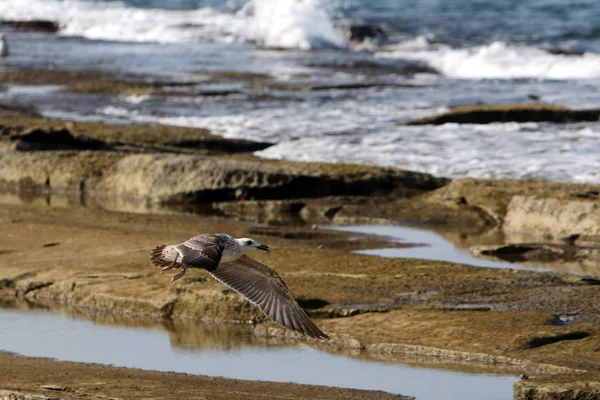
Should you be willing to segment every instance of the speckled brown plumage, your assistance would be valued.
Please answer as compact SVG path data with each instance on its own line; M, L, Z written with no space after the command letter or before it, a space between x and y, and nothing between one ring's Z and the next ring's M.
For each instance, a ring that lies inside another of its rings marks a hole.
M217 234L200 234L178 245L163 245L153 248L151 254L151 261L154 266L161 268L161 272L173 269L178 269L182 271L173 277L172 281L179 279L185 274L188 268L199 268L207 270L215 279L225 284L262 310L267 317L285 327L317 339L324 339L329 338L310 319L294 298L288 287L283 280L273 269L246 255L238 242L229 235ZM260 245L259 249L268 250L268 246Z

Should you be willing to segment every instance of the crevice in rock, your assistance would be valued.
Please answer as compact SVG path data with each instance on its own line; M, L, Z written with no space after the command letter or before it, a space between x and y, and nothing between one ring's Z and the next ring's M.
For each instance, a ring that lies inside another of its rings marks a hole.
M24 296L31 292L36 291L43 288L48 287L54 284L53 280L48 282L33 282L29 283L25 289L22 294Z
M13 288L15 287L15 283L13 280L9 279L0 279L0 289L7 288Z
M163 318L171 318L173 315L173 311L175 306L177 302L177 299L173 299L173 300L168 302L162 306L160 310Z
M298 303L303 309L312 310L318 309L326 306L330 304L330 303L324 300L316 298L307 298L309 299L298 298L297 301Z
M188 148L217 151L229 153L249 153L263 150L274 145L273 143L267 142L257 142L239 139L214 140L198 139L188 139L172 142L166 142L165 145L177 147Z
M527 349L539 348L540 347L556 343L562 341L576 340L580 340L588 337L591 335L589 332L581 331L577 331L575 332L571 332L564 334L553 336L549 336L537 337L529 339L525 347Z
M337 213L343 209L343 206L338 206L327 209L324 213L324 216L330 219L333 219Z

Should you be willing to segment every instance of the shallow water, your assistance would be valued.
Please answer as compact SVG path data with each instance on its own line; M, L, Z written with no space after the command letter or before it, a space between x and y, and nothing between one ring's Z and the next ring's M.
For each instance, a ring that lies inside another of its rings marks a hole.
M327 228L339 231L361 233L387 237L392 241L414 243L419 245L411 247L371 249L355 251L356 253L383 257L398 258L409 258L444 261L487 268L518 269L545 270L541 267L535 267L514 263L484 259L474 257L468 249L461 249L441 235L430 230L420 229L411 227L391 225L357 225L353 226L331 226Z
M312 348L257 345L249 326L187 324L185 332L167 332L163 329L153 329L134 327L98 325L89 321L43 311L22 311L14 309L0 309L0 349L28 356L47 357L68 361L89 362L162 371L171 371L243 379L301 383L383 391L413 396L420 400L460 399L465 400L474 399L507 400L512 398L512 386L518 378L510 375L479 374L413 365L369 361L326 353Z

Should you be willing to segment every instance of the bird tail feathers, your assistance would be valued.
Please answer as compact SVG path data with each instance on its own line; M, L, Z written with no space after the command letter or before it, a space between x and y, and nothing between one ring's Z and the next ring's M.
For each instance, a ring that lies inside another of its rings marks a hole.
M161 245L153 248L151 252L151 261L152 265L156 267L163 268L170 266L174 268L180 268L184 265L178 262L174 262L180 254L173 245Z

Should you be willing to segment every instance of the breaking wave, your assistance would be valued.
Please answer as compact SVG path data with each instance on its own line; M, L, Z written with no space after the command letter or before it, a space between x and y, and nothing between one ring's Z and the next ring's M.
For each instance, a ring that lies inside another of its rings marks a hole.
M346 46L345 41L335 29L332 21L317 0L250 0L239 10L219 10L208 7L192 10L178 10L154 8L136 8L121 2L69 0L5 0L0 3L0 14L3 18L24 20L39 19L48 19L58 22L61 27L60 34L78 36L93 39L120 41L173 43L220 42L256 42L268 47L307 49L326 48L342 48Z
M446 76L460 78L495 78L504 79L527 78L552 79L571 79L594 78L600 77L600 54L592 53L586 53L580 56L554 54L535 47L511 45L503 42L495 42L485 45L459 49L444 45L431 45L424 36L398 44L377 53L377 57L411 59L425 61Z

